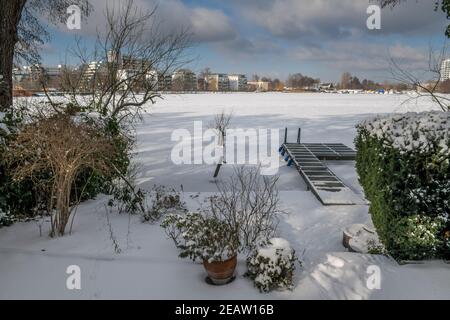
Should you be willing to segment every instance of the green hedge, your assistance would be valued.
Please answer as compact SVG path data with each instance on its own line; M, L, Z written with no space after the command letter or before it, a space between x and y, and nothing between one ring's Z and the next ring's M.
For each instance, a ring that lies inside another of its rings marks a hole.
M389 253L395 258L405 260L415 260L450 257L450 181L449 150L450 142L449 137L450 113L438 112L414 113L384 117L378 117L359 124L356 145L358 150L357 161L357 170L367 198L370 202L370 212L379 236Z

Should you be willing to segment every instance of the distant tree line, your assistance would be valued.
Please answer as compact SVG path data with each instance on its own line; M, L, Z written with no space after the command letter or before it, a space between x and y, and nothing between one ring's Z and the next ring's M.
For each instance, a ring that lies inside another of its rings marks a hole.
M295 74L289 75L288 79L287 80L287 86L291 88L297 89L302 88L310 88L315 86L316 85L320 84L320 79L315 79L308 76L302 75L301 73L297 73Z

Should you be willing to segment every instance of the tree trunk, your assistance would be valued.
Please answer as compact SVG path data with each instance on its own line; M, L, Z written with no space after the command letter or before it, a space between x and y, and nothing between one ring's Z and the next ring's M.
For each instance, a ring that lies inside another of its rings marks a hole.
M27 0L0 0L0 112L8 110L12 105L12 92L13 88L12 73L14 57L14 49L18 39L18 25L20 21L23 9Z

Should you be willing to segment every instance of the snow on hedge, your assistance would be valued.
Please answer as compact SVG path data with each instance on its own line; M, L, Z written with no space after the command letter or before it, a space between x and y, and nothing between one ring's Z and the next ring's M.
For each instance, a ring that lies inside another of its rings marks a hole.
M9 130L7 126L3 121L6 116L6 114L2 112L0 112L0 130L2 130L8 134L9 134Z
M357 126L361 129L365 129L372 136L383 140L393 147L404 153L415 151L414 152L426 153L438 149L439 153L443 155L450 155L449 143L450 139L450 112L444 112L432 111L434 112L414 113L409 113L397 115L380 116L364 121Z

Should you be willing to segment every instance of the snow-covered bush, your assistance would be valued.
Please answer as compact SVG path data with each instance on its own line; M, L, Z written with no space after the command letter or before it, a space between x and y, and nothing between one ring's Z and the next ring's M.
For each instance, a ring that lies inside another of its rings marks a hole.
M143 222L149 222L154 223L158 221L168 214L180 212L186 212L185 204L182 200L182 196L177 190L173 189L169 189L163 186L156 186L151 194L151 201L152 205L142 216Z
M18 109L15 109L8 113L0 113L0 217L0 226L10 226L14 221L14 213L25 213L27 207L31 207L31 204L34 204L36 198L30 187L30 182L26 182L19 184L12 184L11 170L7 166L5 157L10 142L14 140L18 125L22 122L22 110Z
M444 222L442 219L434 219L430 217L415 215L417 216L412 216L401 218L393 224L393 231L396 235L393 239L393 248L390 253L394 255L403 255L404 251L408 253L408 259L418 260L437 257L445 244L441 234Z
M6 114L2 112L0 112L0 145L5 145L6 140L6 136L10 133L9 129L5 121Z
M427 112L425 113L409 113L400 115L382 116L365 121L358 125L358 133L356 144L358 150L357 163L358 174L366 195L371 204L370 211L378 233L388 252L398 259L416 259L450 257L450 250L446 244L445 235L450 229L450 124L450 112Z
M256 287L262 292L269 292L276 289L293 289L294 284L293 283L294 278L295 264L298 259L296 258L295 251L291 247L288 241L280 238L275 238L270 240L265 244L256 249L252 255L247 260L248 271L246 276L253 280Z
M9 226L13 224L15 220L13 216L9 215L2 211L1 207L0 210L0 228Z
M195 261L222 262L234 257L237 253L239 245L238 238L228 224L214 217L207 217L198 213L190 213L186 215L168 215L161 225L166 231L169 236L174 240L176 245L180 250L180 258L189 258Z
M134 175L130 172L126 177L117 180L111 187L110 192L113 197L108 203L108 207L116 207L120 214L125 213L133 215L140 215L142 222L156 223L166 216L170 214L186 213L187 211L180 192L174 189L169 189L164 186L155 186L151 192L140 189L135 186Z

